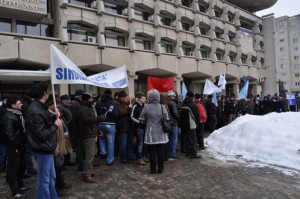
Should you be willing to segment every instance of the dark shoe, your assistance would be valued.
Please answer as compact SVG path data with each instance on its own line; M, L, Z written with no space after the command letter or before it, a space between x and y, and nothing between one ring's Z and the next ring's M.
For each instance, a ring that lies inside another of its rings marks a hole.
M126 164L128 163L128 161L122 160L121 163Z
M185 157L191 157L191 155L187 153L186 152Z
M90 176L83 175L82 177L82 181L84 182L91 183L96 183L96 181Z
M27 169L27 174L37 175L37 171L34 169Z
M192 155L191 158L194 159L202 158L202 156L197 154L198 155Z
M157 174L158 172L158 174L162 174L163 171L162 170L158 170Z
M107 166L112 166L114 162L110 162L112 163L106 163Z
M104 155L100 155L100 158L103 159L107 159L107 157L105 153Z
M28 174L24 174L23 177L24 179L29 178L32 176Z

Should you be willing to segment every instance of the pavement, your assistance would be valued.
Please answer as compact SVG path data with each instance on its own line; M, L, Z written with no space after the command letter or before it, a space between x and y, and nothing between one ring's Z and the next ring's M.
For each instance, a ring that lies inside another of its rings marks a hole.
M136 161L132 161L127 164L120 163L117 156L113 166L106 166L105 160L100 160L100 166L95 167L96 179L97 183L93 184L85 183L81 181L81 173L77 171L77 166L68 166L66 171L63 171L67 181L72 184L72 188L66 191L67 195L59 198L66 199L98 199L103 198L130 199L128 198L137 199L143 198L148 199L179 199L183 198L208 199L293 199L300 199L300 174L286 175L275 169L268 167L249 167L243 164L232 162L226 162L216 159L211 151L206 150L198 152L202 155L202 159L193 159L184 157L184 154L179 153L179 158L172 160L169 159L165 164L165 169L162 174L150 174L149 170L149 165L143 166L138 165ZM36 177L32 176L31 178L25 179L25 185L31 188L23 196L31 199L35 198ZM0 199L4 199L11 198L11 193L4 179L0 179Z

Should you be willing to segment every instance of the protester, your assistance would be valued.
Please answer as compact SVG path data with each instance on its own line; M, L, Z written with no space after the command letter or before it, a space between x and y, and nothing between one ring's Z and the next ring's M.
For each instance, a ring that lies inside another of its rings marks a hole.
M14 95L10 95L7 100L7 111L3 119L1 124L5 135L4 139L6 143L7 157L7 178L6 180L11 190L13 198L19 198L23 196L23 192L26 188L23 183L23 176L25 172L26 168L25 155L25 144L27 140L26 135L25 121L22 114L21 109L22 105L21 100L18 96Z
M179 116L178 107L176 103L177 101L176 94L173 90L169 90L167 94L169 98L168 108L170 113L169 116L171 122L172 130L170 134L169 151L168 155L170 159L177 158L177 156L176 149L178 140L179 130L179 126L180 120Z
M95 143L97 135L98 135L97 130L97 123L104 120L106 116L100 115L102 116L96 116L95 113L94 109L92 108L93 98L89 93L83 93L82 96L82 103L79 110L79 126L80 132L79 137L83 140L85 157L84 155L84 163L82 179L84 182L91 183L95 183L96 181L94 180L95 174L93 170L93 162L95 154Z
M144 142L145 126L139 119L139 117L144 107L146 102L146 98L144 93L140 92L137 92L135 98L136 96L135 101L133 105L131 114L131 118L133 122L134 130L136 131L137 137L137 152L138 164L140 165L144 165L148 164L144 161L143 157L146 155Z
M100 132L99 138L100 152L100 156L103 158L107 159L107 166L109 166L113 165L114 161L114 148L115 144L116 126L116 119L118 118L119 114L118 109L116 103L113 99L112 97L112 93L111 89L106 89L103 96L101 98L99 102L98 101L95 108L97 112L97 115L104 115L105 119L99 123L98 128L99 126Z
M72 118L71 123L69 126L69 129L72 139L71 141L74 148L75 145L76 153L76 159L78 166L78 171L83 171L84 154L83 143L79 136L80 132L79 125L78 117L79 119L79 113L80 105L82 101L82 94L85 92L81 89L77 89L75 92L75 98L72 102L72 105L70 106L70 110L72 114Z
M159 103L160 99L159 93L156 89L151 89L148 93L147 97L149 104L144 107L140 116L140 120L146 123L145 142L144 142L147 146L149 155L150 165L150 174L158 173L162 173L164 169L165 151L165 144L169 141L168 136L163 130L161 120L164 114L169 120L166 108Z
M193 102L194 96L193 92L189 91L188 91L186 95L186 97L183 102L183 106L181 107L180 116L182 127L182 138L184 142L184 146L186 147L186 157L195 158L200 158L201 156L197 154L196 148L197 144L197 139L196 132L197 124L200 119L197 105Z
M5 178L6 178L7 175L6 170L6 161L7 159L6 148L5 144L4 139L0 139L0 177ZM7 106L6 106L8 95L3 95L2 98L2 105L0 107L0 122L1 122L6 112ZM3 137L4 137L4 132L3 132L0 127L0 136Z
M27 111L26 122L28 137L29 142L37 162L38 173L37 176L37 183L36 199L43 199L45 198L50 199L54 199L58 198L55 186L56 175L55 172L53 155L57 145L56 132L58 128L62 128L62 123L58 116L60 116L59 112L54 113L56 118L53 122L53 115L48 111L48 107L45 103L49 96L48 89L46 85L42 84L35 84L32 88L32 94L34 95L35 101L33 101Z
M131 106L129 103L128 97L125 91L120 91L118 94L118 99L117 104L119 115L119 116L116 123L117 128L117 132L119 139L119 149L120 153L121 163L128 163L129 160L134 160L135 158L134 150L133 137L133 133L131 119L130 115L131 113Z

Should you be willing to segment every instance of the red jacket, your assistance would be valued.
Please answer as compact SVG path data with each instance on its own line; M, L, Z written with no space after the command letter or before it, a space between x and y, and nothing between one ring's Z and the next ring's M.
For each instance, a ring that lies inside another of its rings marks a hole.
M199 101L197 104L198 112L199 110L200 119L200 123L205 123L207 119L207 116L206 111L203 104L201 104L203 103Z

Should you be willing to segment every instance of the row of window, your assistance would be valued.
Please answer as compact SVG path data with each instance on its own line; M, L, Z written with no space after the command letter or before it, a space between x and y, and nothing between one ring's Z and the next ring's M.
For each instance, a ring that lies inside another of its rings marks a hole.
M279 48L280 52L284 52L285 51L285 47L281 47ZM293 48L294 51L298 51L298 47L297 46Z
M300 65L298 64L294 64L294 68L297 69L299 69L300 67ZM285 68L287 66L285 64L281 64L280 66L281 68Z
M285 61L286 56L285 55L281 55L279 58L280 61ZM293 59L297 61L298 59L299 61L299 57L300 56L297 55L293 56Z
M122 0L118 1L104 0L105 12L114 14L123 15L128 15L128 2ZM134 7L135 19L140 20L149 21L153 21L154 9L139 4L135 4ZM175 15L164 10L162 10L159 15L161 19L162 24L166 26L174 26ZM69 3L72 4L92 8L97 8L97 2L89 0L69 0ZM240 26L247 29L251 30L254 28L255 22L251 20L244 17L240 16L239 21L240 19ZM193 20L183 17L181 20L183 29L190 32L193 25ZM201 12L207 14L208 8L209 8L209 4L203 0L198 0L199 10ZM213 9L216 18L221 18L223 13L223 9L215 5ZM235 17L235 14L229 11L227 13L228 21L232 23ZM191 8L192 0L182 0L182 5L186 7ZM258 25L261 32L262 30L262 25ZM175 1L170 0L173 2Z
M49 37L53 37L53 26L44 24L33 23L21 21L16 20L16 28L15 32L17 33L30 35L41 36ZM0 18L0 31L7 32L12 32L12 20L8 19Z

